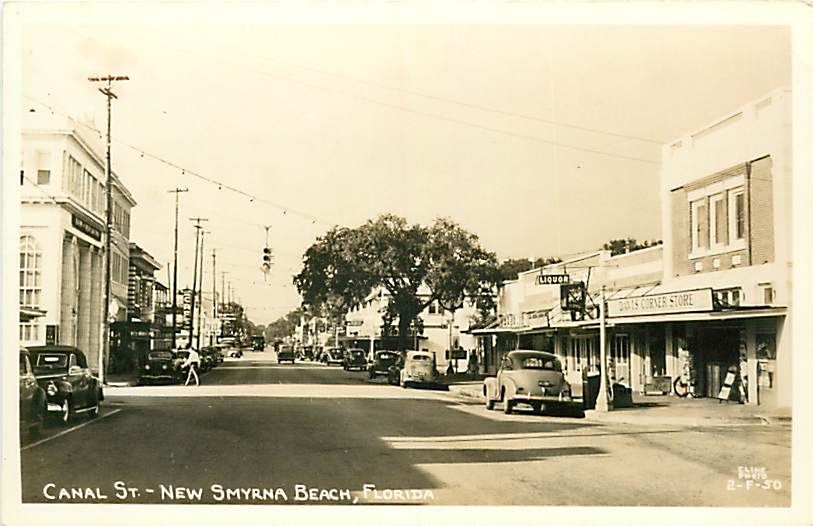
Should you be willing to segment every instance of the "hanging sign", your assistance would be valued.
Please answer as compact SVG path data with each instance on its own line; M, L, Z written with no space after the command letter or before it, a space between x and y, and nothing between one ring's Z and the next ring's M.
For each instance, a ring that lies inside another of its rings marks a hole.
M569 283L570 279L569 274L539 274L537 277L537 285L559 285Z
M630 298L613 299L607 300L607 316L611 317L692 312L704 312L713 310L712 288L702 289L650 295Z

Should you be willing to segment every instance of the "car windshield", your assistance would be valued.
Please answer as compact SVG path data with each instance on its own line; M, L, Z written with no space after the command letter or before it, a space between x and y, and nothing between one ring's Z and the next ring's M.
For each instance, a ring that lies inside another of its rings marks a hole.
M386 352L387 353L380 353L377 357L383 360L388 360L393 359L395 358L395 354Z
M157 352L150 352L148 355L148 359L153 360L172 360L172 353L165 351L159 351Z
M560 371L561 369L561 365L557 359L548 359L536 357L529 357L522 360L522 369L536 369Z
M355 351L350 351L350 354L354 357L360 357L364 355L364 351L358 350L353 350Z
M189 354L189 352L187 351L178 351L177 354L178 358L184 359L188 358Z
M48 354L37 354L34 369L36 373L47 373L56 370L63 370L67 368L68 360L68 355L60 353L50 353Z

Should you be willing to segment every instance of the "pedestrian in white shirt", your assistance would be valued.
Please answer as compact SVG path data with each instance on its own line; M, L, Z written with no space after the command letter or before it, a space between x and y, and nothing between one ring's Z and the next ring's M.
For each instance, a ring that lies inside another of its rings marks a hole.
M186 381L185 386L188 385L193 376L195 381L196 386L200 386L199 379L197 373L197 369L200 365L200 357L196 350L189 346L188 351L189 353L187 358L183 365L184 367L188 367L189 369L188 375Z

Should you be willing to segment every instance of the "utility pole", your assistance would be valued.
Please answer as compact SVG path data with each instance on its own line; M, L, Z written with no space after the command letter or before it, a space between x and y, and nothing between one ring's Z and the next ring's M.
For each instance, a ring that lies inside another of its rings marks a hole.
M201 228L200 223L209 219L197 217L195 218L190 218L190 221L195 221L196 236L195 255L193 270L193 283L191 299L190 312L191 316L189 330L189 340L186 348L191 348L194 330L195 306L197 283L198 255L199 250L200 232Z
M112 221L112 180L111 157L111 113L112 99L117 97L112 91L112 82L117 81L125 81L130 79L126 76L116 76L108 75L104 77L88 77L89 82L106 82L106 87L99 88L100 92L106 96L107 100L106 160L105 165L106 187L106 219L105 252L105 281L103 307L104 317L102 346L99 350L99 380L103 385L105 381L105 360L110 350L110 323L109 319L111 280L111 243Z
M174 241L174 260L173 269L172 292L172 348L176 349L177 317L177 271L178 249L178 225L179 203L179 193L188 192L188 188L181 189L177 187L173 190L168 191L168 193L175 193L175 218Z
M212 311L213 315L213 319L215 322L217 327L217 322L218 310L216 290L216 250L212 249L212 293L213 309ZM217 339L217 335L215 335L215 342L211 343L216 343Z
M212 233L208 231L200 231L200 273L199 294L197 332L196 344L198 349L200 349L200 342L202 326L201 325L204 311L203 304L203 296L202 296L204 276L204 235Z
M606 412L611 409L608 398L608 390L607 381L608 375L607 366L606 343L606 325L605 302L605 288L602 284L600 298L600 376L600 385L595 408L599 412Z

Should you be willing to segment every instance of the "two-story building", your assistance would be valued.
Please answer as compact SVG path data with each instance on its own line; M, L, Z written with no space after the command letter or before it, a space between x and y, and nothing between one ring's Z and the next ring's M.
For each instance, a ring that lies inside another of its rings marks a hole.
M107 314L122 320L126 318L129 241L129 211L136 203L116 175L112 175L111 191L117 204L115 209L116 231L112 237L113 253L111 263L113 309L104 308L105 244L106 184L102 145L98 137L89 127L71 119L34 111L24 113L22 137L20 263L20 280L19 299L21 308L26 314L20 320L20 339L22 346L56 343L76 346L86 352L91 368L97 369L102 348L102 330Z
M608 372L611 379L641 392L678 381L688 384L692 396L720 397L728 376L744 379L747 403L778 407L791 407L791 343L790 334L792 289L791 204L791 99L789 90L780 89L662 148L661 189L663 245L614 256L604 252L587 254L520 274L517 280L506 282L500 288L497 323L471 332L480 336L483 372L494 373L503 354L515 347L554 351L562 358L570 382L576 387L583 372L599 366L599 307L603 288L605 297ZM562 309L561 285L545 276L565 276L569 283L584 283L585 305L583 320Z

